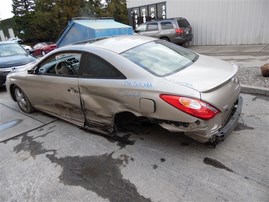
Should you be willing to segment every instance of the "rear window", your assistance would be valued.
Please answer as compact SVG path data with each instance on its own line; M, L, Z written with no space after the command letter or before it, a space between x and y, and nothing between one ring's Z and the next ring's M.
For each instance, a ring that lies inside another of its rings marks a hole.
M179 19L181 20L177 20L179 28L180 27L186 28L190 26L187 20L185 19Z
M194 53L175 44L170 43L162 40L158 40L141 45L121 53L121 55L153 74L160 77L167 76L171 74L175 73L181 70L194 63L198 59L198 55Z

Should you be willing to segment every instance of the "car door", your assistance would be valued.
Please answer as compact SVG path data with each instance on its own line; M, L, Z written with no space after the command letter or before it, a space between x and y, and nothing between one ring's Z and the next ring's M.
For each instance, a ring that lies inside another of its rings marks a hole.
M153 37L158 37L159 35L159 31L158 22L149 22L151 23L147 23L146 30L143 34L143 35Z
M126 78L121 72L108 62L100 57L94 54L90 53L84 53L81 58L79 74L79 86L82 104L83 111L85 115L85 125L89 128L95 130L99 132L110 133L113 131L113 123L114 115L122 104L115 96L119 93L119 89L121 89L123 82Z
M84 125L84 116L81 107L81 105L78 84L78 72L81 53L67 52L62 53L58 53L53 55L44 61L38 64L34 74L29 74L27 78L28 82L27 91L31 91L30 95L30 99L34 107L35 108L49 113L55 115L72 122L78 125Z
M153 37L158 37L159 35L159 31L158 22L147 22L149 23L142 24L136 28L135 32L142 35Z

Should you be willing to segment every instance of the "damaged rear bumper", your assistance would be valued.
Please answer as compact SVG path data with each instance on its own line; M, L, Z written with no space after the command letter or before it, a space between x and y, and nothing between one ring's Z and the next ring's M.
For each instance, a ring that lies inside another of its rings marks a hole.
M243 98L240 96L239 96L237 104L235 104L232 115L230 117L224 127L223 127L219 130L217 134L214 135L214 138L209 141L209 143L214 143L216 144L223 141L228 135L230 135L236 126L239 120L241 114L243 102Z

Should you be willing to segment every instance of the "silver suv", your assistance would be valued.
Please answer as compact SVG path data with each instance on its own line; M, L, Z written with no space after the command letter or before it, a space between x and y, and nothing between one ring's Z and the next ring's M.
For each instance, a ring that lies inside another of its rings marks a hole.
M139 34L147 36L154 37L169 41L178 44L186 46L188 46L193 37L192 30L192 28L189 23L185 18L179 17L177 18L172 18L163 20L146 22L138 26L135 30L136 33Z

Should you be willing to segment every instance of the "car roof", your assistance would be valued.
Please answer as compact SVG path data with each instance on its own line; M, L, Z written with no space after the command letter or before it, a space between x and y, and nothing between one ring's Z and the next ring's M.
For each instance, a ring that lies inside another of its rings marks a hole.
M138 36L135 35L131 36L121 36L108 38L101 40L96 41L90 44L88 46L101 48L105 49L118 53L118 54L123 52L140 45L146 43L156 40L156 38L147 37L143 36Z
M83 51L98 49L102 49L117 53L118 54L133 48L140 45L153 41L158 40L158 39L150 37L147 37L139 35L128 35L124 36L121 36L104 38L100 39L100 38L80 42L61 47L56 50L61 51L72 51L85 50Z

